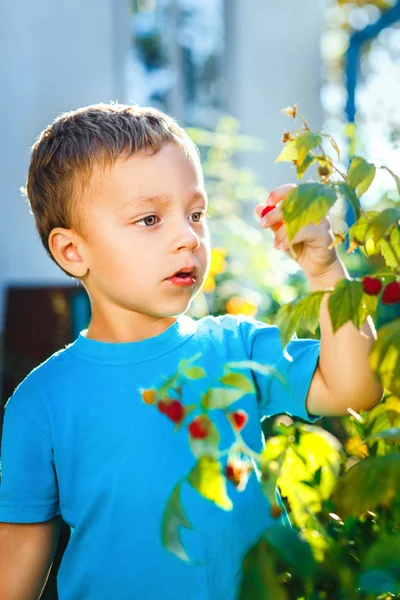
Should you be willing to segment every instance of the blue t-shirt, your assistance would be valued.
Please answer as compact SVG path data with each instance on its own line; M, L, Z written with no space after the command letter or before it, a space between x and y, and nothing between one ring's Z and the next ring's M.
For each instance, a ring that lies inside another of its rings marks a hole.
M315 419L306 411L306 398L319 356L319 340L293 338L283 353L278 328L244 316L205 317L197 321L183 314L169 328L159 335L139 342L107 343L85 338L85 329L74 342L53 355L29 374L17 388L6 405L1 451L0 521L20 523L43 522L59 514L70 527L71 536L60 565L57 580L59 600L125 600L129 599L232 600L237 597L244 555L270 524L274 524L256 472L252 473L244 491L238 491L231 481L227 481L227 492L233 503L232 511L224 510L205 498L187 481L181 485L180 500L193 529L180 528L182 544L191 559L189 563L178 558L162 546L161 527L164 511L175 485L191 471L197 461L190 448L186 425L174 433L174 423L156 407L143 402L140 390L160 387L165 379L177 372L180 361L201 354L193 364L205 369L206 377L181 381L183 405L197 404L197 408L187 417L188 422L201 413L200 398L209 387L217 387L227 362L251 360L273 366L285 376L290 385L286 388L277 377L244 369L238 371L254 378L256 393L248 393L228 407L230 411L243 408L250 418L241 432L247 445L256 452L262 451L264 441L260 420L266 416L285 413L310 421ZM223 410L215 409L208 413L220 432L220 451L229 448L234 441L234 432Z

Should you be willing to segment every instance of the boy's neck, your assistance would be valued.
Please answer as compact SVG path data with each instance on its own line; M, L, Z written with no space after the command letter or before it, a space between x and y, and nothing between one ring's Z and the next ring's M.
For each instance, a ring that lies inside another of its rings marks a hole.
M138 315L136 313L129 323L125 322L113 322L92 318L87 330L86 337L100 342L115 343L137 342L160 335L177 320L178 316L168 317L153 317L146 315Z

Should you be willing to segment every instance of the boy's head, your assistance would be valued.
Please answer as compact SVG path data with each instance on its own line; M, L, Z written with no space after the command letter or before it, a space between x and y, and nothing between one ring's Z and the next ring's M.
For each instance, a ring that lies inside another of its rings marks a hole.
M49 255L67 274L80 279L88 292L93 310L104 312L114 307L118 310L143 313L156 317L177 315L185 311L203 283L209 263L209 233L205 218L207 200L198 151L186 133L172 118L153 108L112 104L97 104L61 115L41 133L32 149L26 192L41 240ZM190 265L197 268L195 283L189 286L173 284L165 278Z

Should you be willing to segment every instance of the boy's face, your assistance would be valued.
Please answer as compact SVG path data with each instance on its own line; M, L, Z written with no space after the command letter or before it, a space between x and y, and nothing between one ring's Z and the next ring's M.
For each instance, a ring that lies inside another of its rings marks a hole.
M134 326L133 314L151 317L151 321L178 315L186 311L195 295L201 288L209 266L210 248L209 230L204 218L207 207L207 199L199 159L186 156L184 150L170 142L155 154L142 153L131 157L118 159L111 169L107 169L104 173L94 173L89 202L86 208L87 238L82 244L81 251L88 273L82 280L90 296L92 307L92 319L96 318L96 311L112 318L112 310L119 313L118 320L124 314ZM194 266L198 269L194 284L187 286L174 284L166 280L182 268Z

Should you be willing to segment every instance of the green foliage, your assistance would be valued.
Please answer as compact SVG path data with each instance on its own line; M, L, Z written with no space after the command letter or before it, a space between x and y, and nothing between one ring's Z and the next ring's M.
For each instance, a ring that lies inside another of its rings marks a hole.
M277 524L268 530L245 557L240 600L373 599L400 596L399 540L400 536L400 318L389 315L387 322L377 328L377 338L372 345L369 358L371 367L384 389L384 399L374 409L358 414L349 408L349 417L341 420L335 435L319 427L277 420L262 452L258 454L247 447L232 418L235 402L254 390L252 381L236 369L252 369L285 380L272 366L246 361L229 364L219 379L219 387L209 387L198 402L204 418L209 419L209 435L205 438L187 440L197 461L186 479L200 494L224 510L232 510L232 503L226 492L227 473L222 467L219 433L211 417L213 410L223 410L232 426L236 441L229 450L229 457L241 472L235 475L242 486L246 486L246 468L252 469L250 460L258 463L263 491L270 502L272 516L279 516L281 509L276 500L277 485L295 528L290 529ZM234 165L234 153L239 149L254 147L254 141L238 136L239 122L229 118L222 120L215 134L192 129L193 140L207 148L205 169L212 213L211 225L214 238L220 246L214 256L212 276L197 315L225 312L255 314L269 322L275 310L283 349L295 335L318 336L319 312L325 295L334 333L351 321L359 330L369 315L375 322L382 307L382 293L388 283L400 280L400 203L397 197L390 199L390 204L367 211L362 207L362 196L373 183L377 167L360 156L354 157L346 173L321 146L326 139L339 160L340 152L334 139L324 131L313 132L294 106L284 112L303 121L302 128L285 134L285 146L276 160L292 162L301 183L281 202L289 240L310 223L318 224L338 202L345 198L353 206L356 222L345 231L336 231L332 247L337 246L339 252L348 241L345 257L351 260L356 249L360 251L366 273L381 282L383 290L372 296L365 287L362 276L339 280L334 287L310 293L298 278L291 294L287 293L290 281L276 284L275 275L279 261L269 252L257 229L248 224L247 205L260 195L252 173ZM163 537L165 546L184 560L189 560L179 538L180 527L190 527L179 499L179 482L168 504L163 525ZM201 367L193 366L194 357L180 365L179 372L154 392L157 401L188 379L205 377ZM317 165L317 182L301 182L310 165ZM255 301L253 292L270 299L270 304ZM400 196L400 178L387 168L393 178Z

